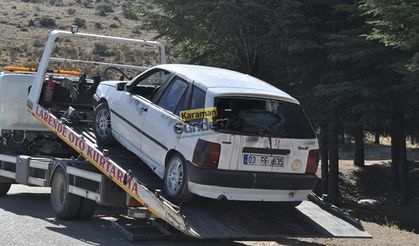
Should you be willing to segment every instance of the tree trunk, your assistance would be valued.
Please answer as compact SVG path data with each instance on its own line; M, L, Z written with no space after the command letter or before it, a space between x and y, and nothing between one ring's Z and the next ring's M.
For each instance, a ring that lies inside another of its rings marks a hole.
M391 142L392 144L391 148L392 152L392 160L393 182L393 187L397 188L400 192L400 201L401 205L409 205L409 189L408 168L408 164L406 150L405 122L404 116L405 117L404 109L402 106L395 109L393 113L392 126L392 138Z
M355 144L354 155L354 165L356 166L363 167L365 163L364 158L365 160L364 143L364 136L363 127L360 125L356 125L354 131Z
M344 144L345 142L345 129L343 125L339 125L337 129L338 133L338 144Z
M378 145L380 144L380 135L379 131L376 131L375 134L375 138L374 143Z
M321 126L320 133L320 146L321 166L321 190L322 194L328 194L328 174L329 176L328 169L328 156L327 135L327 124L325 124Z
M399 154L400 156L398 144L399 134L397 115L394 111L392 116L391 125L391 158L392 180L392 186L394 190L398 191L400 188L399 164Z
M400 108L402 109L396 111L397 125L398 132L397 137L398 135L397 143L399 163L400 190L400 201L401 205L409 205L409 181L408 165L406 149L406 145L405 122L405 117L404 108Z
M338 154L338 139L337 135L338 135L337 129L336 122L331 122L328 126L328 139L329 170L328 189L328 193L329 201L333 204L337 205L339 200L339 176L338 159L339 161Z

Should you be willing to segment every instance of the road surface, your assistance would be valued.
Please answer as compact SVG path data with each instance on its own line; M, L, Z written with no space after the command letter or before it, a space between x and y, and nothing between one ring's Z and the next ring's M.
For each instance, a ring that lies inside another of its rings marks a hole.
M86 221L67 221L57 220L49 205L49 188L29 187L21 185L13 185L7 196L0 198L0 245L34 245L38 246L45 245L69 245L73 246L84 245L119 245L123 246L128 245L174 245L174 242L140 242L132 243L124 239L122 234L112 227L112 221L125 211L119 209L101 208L98 209L93 219ZM180 241L176 241L176 245L250 245L277 245L281 242L240 242L218 241L209 241L184 240ZM290 243L288 238L286 244Z

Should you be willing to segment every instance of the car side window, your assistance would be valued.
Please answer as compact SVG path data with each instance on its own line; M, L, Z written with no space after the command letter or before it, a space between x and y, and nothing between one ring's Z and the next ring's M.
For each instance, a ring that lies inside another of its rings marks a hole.
M149 77L144 78L137 82L137 86L161 86L170 78L171 74L172 73L162 70L158 70L156 71L148 76Z
M150 71L146 74L136 79L134 83L130 87L129 91L133 94L138 95L147 99L151 101L158 92L161 87L167 82L172 75L170 72L158 69Z
M192 90L191 107L190 109L193 109L204 108L205 100L205 91L204 91L201 89L194 85Z
M178 77L175 77L164 92L160 99L158 103L159 106L173 113L175 113L176 110L179 104L186 93L188 87L188 83L182 79Z

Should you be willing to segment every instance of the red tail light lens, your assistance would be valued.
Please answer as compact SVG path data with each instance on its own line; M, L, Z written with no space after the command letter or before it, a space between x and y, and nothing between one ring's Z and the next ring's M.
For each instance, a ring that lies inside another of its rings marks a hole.
M306 169L306 174L312 174L316 173L318 167L319 157L319 150L317 149L313 150L310 150L309 152Z
M200 139L199 139L195 147L192 162L195 165L202 168L215 169L217 169L219 160L221 145L216 143L210 142Z

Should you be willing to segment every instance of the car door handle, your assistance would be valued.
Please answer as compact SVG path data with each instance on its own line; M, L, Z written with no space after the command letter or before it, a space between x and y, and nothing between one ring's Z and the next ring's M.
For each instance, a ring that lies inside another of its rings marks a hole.
M140 106L139 109L144 110L142 111L147 112L148 108L146 107Z

